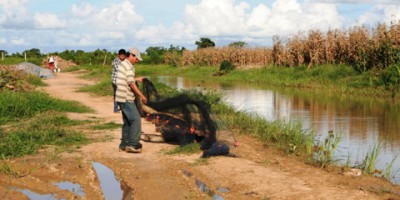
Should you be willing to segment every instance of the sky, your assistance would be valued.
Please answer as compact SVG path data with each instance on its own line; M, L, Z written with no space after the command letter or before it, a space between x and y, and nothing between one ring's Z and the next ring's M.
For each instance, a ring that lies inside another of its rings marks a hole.
M323 31L331 29L338 29L345 30L352 27L363 25L373 27L378 23L397 23L400 19L400 0L117 0L0 0L0 50L5 50L10 54L36 48L43 53L61 52L67 50L76 50L93 51L97 49L104 49L115 52L122 48L127 49L135 47L144 52L148 47L184 47L191 50L196 48L195 42L202 37L210 38L219 47L225 46L230 43L239 41L246 42L249 47L267 47L272 45L272 37L276 35L284 37L317 29Z

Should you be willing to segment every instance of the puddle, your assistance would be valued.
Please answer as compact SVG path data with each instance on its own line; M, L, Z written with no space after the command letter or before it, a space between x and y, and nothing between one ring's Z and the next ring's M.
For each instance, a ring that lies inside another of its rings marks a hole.
M117 200L121 199L126 200L130 199L131 196L133 191L124 182L120 182L111 169L104 165L98 162L93 162L92 165L94 168L98 177L103 194L105 200Z
M55 184L57 187L63 190L67 190L81 197L82 197L86 194L85 193L79 184L75 184L71 182L67 181L63 181L65 182L60 182Z
M180 171L186 176L188 177L192 177L193 174L188 171L184 170Z
M196 179L196 184L198 187L199 191L200 191L207 194L208 195L214 200L223 200L225 199L221 196L217 194L212 190L205 184L201 181L198 179Z
M39 194L27 189L21 189L12 187L9 189L15 190L22 193L28 197L28 199L37 200L57 200L58 198L53 194Z
M218 187L217 190L219 192L225 193L229 192L229 189L224 187Z
M208 195L214 200L224 200L224 196L223 198L222 196L217 194L216 192L212 190L205 184L200 180L199 179L195 179L195 182L200 192L206 193ZM218 186L217 191L220 192L224 193L229 192L229 188L219 187ZM192 177L194 175L190 172L185 170L181 170L181 171L184 175L188 177Z

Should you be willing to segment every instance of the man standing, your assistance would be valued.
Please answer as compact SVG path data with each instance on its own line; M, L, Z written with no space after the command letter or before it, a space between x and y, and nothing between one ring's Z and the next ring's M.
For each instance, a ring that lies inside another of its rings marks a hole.
M115 97L115 101L118 102L119 107L121 108L123 120L122 133L122 138L119 147L120 150L124 150L127 152L140 153L142 150L142 144L140 143L141 129L141 120L140 115L136 106L134 102L135 96L140 98L145 105L147 103L147 99L141 92L135 83L135 80L141 82L143 78L135 78L135 70L134 65L140 61L143 61L140 55L140 51L136 48L130 48L126 55L126 59L119 64L117 73L116 82L117 88Z
M124 49L120 49L118 53L118 57L113 60L112 63L112 83L114 94L114 113L118 113L119 112L118 107L118 105L116 101L115 100L116 91L117 87L116 83L117 79L118 66L119 66L121 62L125 60L126 56L126 52Z

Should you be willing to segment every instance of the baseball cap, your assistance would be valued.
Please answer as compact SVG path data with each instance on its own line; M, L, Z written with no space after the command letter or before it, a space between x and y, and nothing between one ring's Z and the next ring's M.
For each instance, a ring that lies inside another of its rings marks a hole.
M137 57L139 61L142 61L141 55L140 51L136 48L130 48L128 52L131 54L132 54L136 55L134 56Z

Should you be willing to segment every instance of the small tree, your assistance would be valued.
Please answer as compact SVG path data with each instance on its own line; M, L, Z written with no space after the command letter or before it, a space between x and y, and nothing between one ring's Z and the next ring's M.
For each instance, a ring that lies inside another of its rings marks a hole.
M205 48L210 47L215 47L215 43L209 38L200 38L200 41L196 41L195 44L197 45L197 49Z
M29 50L26 50L22 53L27 53L25 54L29 57L40 57L42 56L40 50L36 48L33 48Z
M3 54L5 56L9 55L8 54L8 52L4 50L0 50L0 55Z
M242 41L236 41L238 42L233 42L228 45L229 47L242 48L247 46L247 43Z

